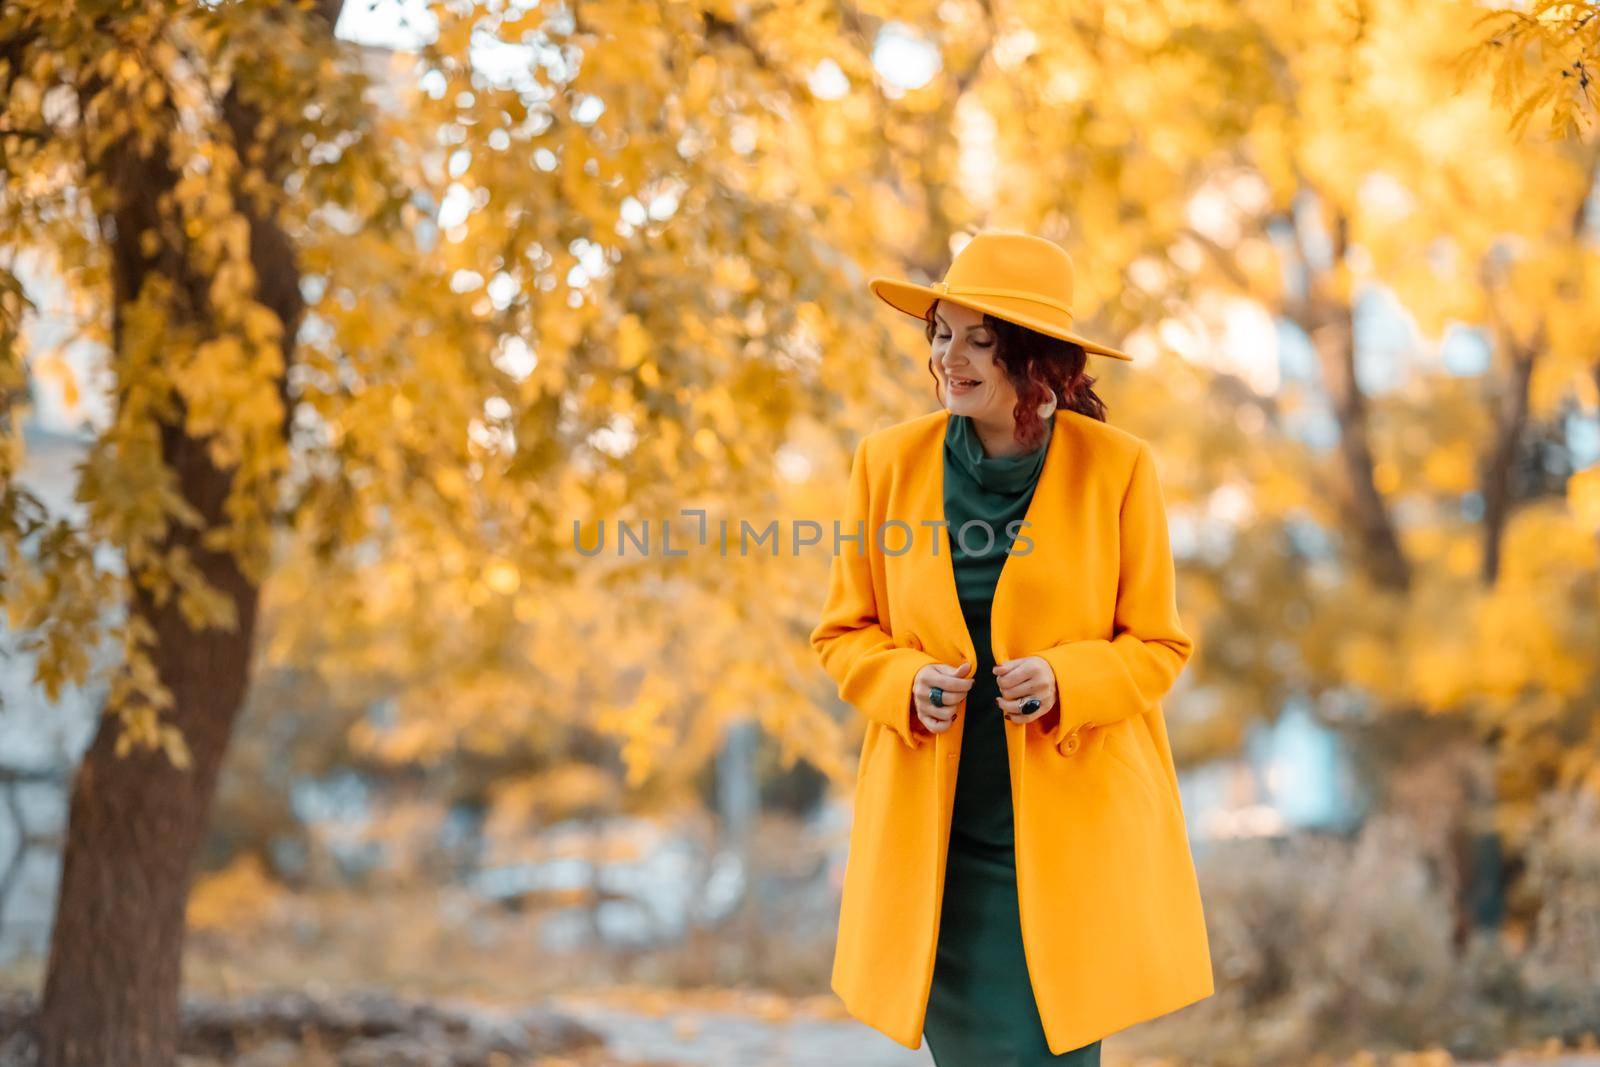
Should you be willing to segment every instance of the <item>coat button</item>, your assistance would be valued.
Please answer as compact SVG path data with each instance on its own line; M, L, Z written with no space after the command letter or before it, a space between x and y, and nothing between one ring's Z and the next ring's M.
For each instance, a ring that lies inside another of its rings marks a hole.
M1073 754L1079 749L1080 741L1077 730L1075 730L1066 737L1064 750L1066 754Z
M907 647L920 651L924 650L921 640L914 632L907 635L905 643Z

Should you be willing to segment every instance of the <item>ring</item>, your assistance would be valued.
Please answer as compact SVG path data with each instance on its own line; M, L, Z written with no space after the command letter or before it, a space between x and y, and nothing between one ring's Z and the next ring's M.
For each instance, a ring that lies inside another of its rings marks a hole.
M930 699L933 706L940 707L944 706L942 701L943 691L941 687L936 686L931 688Z
M1022 704L1020 709L1023 714L1031 714L1039 709L1041 703L1038 698L1029 698Z

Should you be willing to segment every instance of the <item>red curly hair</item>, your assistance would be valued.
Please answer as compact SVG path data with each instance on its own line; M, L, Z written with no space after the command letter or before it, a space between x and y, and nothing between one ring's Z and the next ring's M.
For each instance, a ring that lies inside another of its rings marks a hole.
M1107 406L1091 387L1096 379L1086 373L1087 351L1080 344L1059 339L984 312L982 323L996 334L997 344L994 359L1005 371L1018 396L1013 412L1016 439L1028 452L1042 444L1045 426L1036 409L1053 394L1059 407L1105 422ZM937 299L925 313L925 334L931 346L937 329L935 317ZM939 379L930 354L927 365L937 387Z

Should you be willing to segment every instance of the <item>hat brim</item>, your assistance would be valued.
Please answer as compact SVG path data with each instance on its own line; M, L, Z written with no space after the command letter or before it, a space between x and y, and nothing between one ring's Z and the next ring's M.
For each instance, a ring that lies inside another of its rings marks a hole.
M893 278L878 276L868 280L869 291L893 308L918 319L924 319L930 306L937 300L944 300L1001 318L1047 335L1081 345L1088 352L1132 362L1132 357L1125 352L1082 336L1055 324L988 300L973 297L953 298L930 287Z

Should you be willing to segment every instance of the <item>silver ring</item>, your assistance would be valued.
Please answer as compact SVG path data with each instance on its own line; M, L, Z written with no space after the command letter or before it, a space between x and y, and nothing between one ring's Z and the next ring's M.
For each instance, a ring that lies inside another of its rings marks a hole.
M936 686L931 688L930 695L930 701L934 707L944 707L942 700L943 694L942 688Z
M1036 711L1041 705L1039 698L1028 698L1021 706L1021 712L1024 714L1031 714Z

